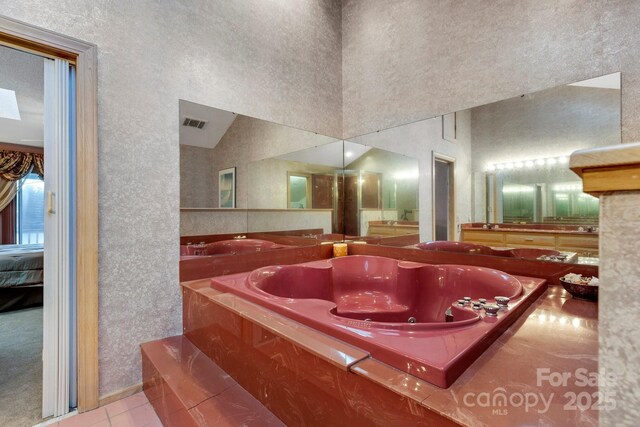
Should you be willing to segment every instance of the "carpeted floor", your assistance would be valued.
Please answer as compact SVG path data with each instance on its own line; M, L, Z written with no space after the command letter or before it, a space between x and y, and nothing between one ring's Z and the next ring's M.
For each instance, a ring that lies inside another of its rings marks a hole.
M41 422L42 378L42 307L37 307L4 313L0 313L0 427L27 427Z

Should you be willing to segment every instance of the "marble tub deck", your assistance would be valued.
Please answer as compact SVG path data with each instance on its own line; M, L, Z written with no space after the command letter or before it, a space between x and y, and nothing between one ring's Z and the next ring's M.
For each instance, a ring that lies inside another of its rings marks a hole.
M582 393L594 403L598 386L584 379L598 372L598 335L597 304L574 299L559 286L552 286L536 301L447 389L442 389L375 360L361 350L230 294L220 293L210 288L207 279L183 283L185 336L285 423L292 425L317 419L317 425L332 420L330 412L335 396L321 388L328 384L337 393L348 393L345 407L334 411L344 425L355 422L365 425L397 425L418 419L425 423L500 426L523 425L569 425L598 426L598 405L577 406L571 397ZM566 379L560 383L552 383L560 374ZM258 371L249 371L255 365Z

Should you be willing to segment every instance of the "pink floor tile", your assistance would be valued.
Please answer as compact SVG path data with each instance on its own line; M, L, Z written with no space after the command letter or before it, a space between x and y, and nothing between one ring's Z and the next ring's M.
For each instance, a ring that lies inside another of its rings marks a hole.
M59 427L91 427L106 420L108 424L108 418L106 410L103 408L100 408L87 412L68 418L64 419L59 422Z
M140 406L149 402L143 391L128 397L109 404L104 407L107 412L109 417L112 418L119 414Z
M162 422L158 419L156 421L152 421L151 423L144 426L142 427L163 427L163 426Z
M117 415L111 418L111 427L144 427L148 425L154 425L153 423L160 422L152 406L148 403L143 404L130 410Z

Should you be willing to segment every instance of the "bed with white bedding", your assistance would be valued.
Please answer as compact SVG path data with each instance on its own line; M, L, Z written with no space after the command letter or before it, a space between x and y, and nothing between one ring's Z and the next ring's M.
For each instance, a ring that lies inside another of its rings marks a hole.
M42 304L43 286L43 245L0 245L0 312Z

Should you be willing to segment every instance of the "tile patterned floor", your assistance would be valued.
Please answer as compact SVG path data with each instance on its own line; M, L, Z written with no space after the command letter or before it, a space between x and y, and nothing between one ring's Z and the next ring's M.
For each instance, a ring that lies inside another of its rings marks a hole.
M57 427L163 427L153 408L143 392L139 393L88 412L75 415L52 423L44 424L48 427L52 426Z

